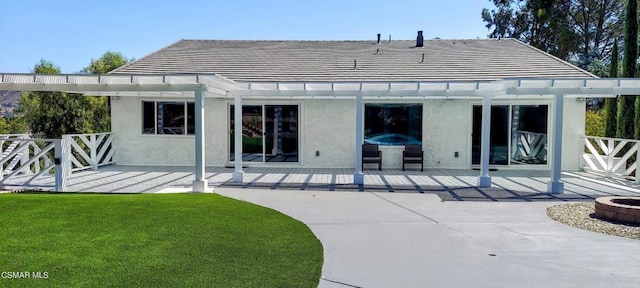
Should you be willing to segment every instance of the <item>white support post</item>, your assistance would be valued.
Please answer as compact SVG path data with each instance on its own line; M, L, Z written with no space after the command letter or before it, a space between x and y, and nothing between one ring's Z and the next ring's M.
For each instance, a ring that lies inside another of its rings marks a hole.
M547 191L550 193L554 193L558 194L563 193L564 188L564 184L561 180L562 147L563 127L563 105L564 99L563 94L554 94L553 124L554 128L553 135L551 166L551 180L547 184Z
M54 140L54 154L55 176L55 192L67 192L67 176L66 169L67 169L65 164L67 160L68 155L69 151L64 151L66 146L64 138L59 140Z
M242 166L243 164L242 153L243 149L242 140L242 99L240 94L236 94L234 98L234 158L234 163L233 182L238 183L243 183L244 173Z
M481 140L481 170L480 174L477 179L477 185L480 187L491 187L491 178L489 175L490 141L491 113L491 95L483 95L482 112L482 117Z
M208 182L205 177L205 135L204 128L205 124L204 93L201 89L200 90L195 91L195 154L196 157L195 162L195 179L193 183L193 192L207 192L208 186Z
M364 184L364 174L362 170L362 141L364 137L363 134L363 114L364 110L363 97L361 92L356 98L356 119L355 148L355 163L354 184Z

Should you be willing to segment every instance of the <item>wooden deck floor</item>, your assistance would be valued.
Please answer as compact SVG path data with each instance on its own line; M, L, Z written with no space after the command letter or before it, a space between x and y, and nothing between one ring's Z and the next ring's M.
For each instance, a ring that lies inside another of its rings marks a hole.
M423 172L418 171L384 170L365 170L365 185L352 185L353 169L262 168L245 168L245 183L231 183L233 169L208 167L205 173L211 187L230 187L303 190L391 192L396 193L435 193L444 200L471 201L537 201L546 200L557 201L590 200L600 196L613 195L640 196L640 185L620 179L611 179L584 172L566 172L562 175L566 193L553 195L546 193L546 184L549 179L550 171L516 170L504 170L491 172L493 185L489 188L481 188L475 187L478 170L460 170L428 169ZM68 180L68 191L119 193L145 193L189 191L194 175L192 167L119 166L106 166L100 169L74 173ZM40 189L50 190L53 183L53 177L43 177L30 184ZM17 185L21 178L15 178Z

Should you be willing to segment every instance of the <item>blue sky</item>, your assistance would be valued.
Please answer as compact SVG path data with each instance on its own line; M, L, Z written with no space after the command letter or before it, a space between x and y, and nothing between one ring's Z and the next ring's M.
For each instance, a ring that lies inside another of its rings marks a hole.
M295 0L244 1L240 0L184 0L180 1L148 0L0 0L0 72L17 73L29 73L40 59L52 61L61 68L63 73L76 73L89 64L92 58L97 58L108 51L120 52L128 58L139 58L171 44L181 39L238 39L263 40L374 40L377 33L381 33L383 39L415 39L417 30L423 30L426 39L438 37L448 39L486 38L488 31L481 19L481 9L494 7L489 0L377 0L325 0L321 1Z

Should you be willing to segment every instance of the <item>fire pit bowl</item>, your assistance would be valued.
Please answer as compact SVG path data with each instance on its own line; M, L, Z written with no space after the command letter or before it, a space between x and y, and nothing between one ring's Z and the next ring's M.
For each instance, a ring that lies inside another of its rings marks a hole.
M640 197L630 197L610 196L608 197L600 197L595 200L595 214L604 219L620 222L640 224Z

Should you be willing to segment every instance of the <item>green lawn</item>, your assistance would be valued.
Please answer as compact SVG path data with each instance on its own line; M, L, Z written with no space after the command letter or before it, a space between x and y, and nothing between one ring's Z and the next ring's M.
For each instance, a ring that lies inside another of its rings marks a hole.
M0 279L0 287L316 287L319 281L323 259L322 245L305 225L274 210L212 194L116 195L90 194L0 194L0 272L47 272L47 279Z

